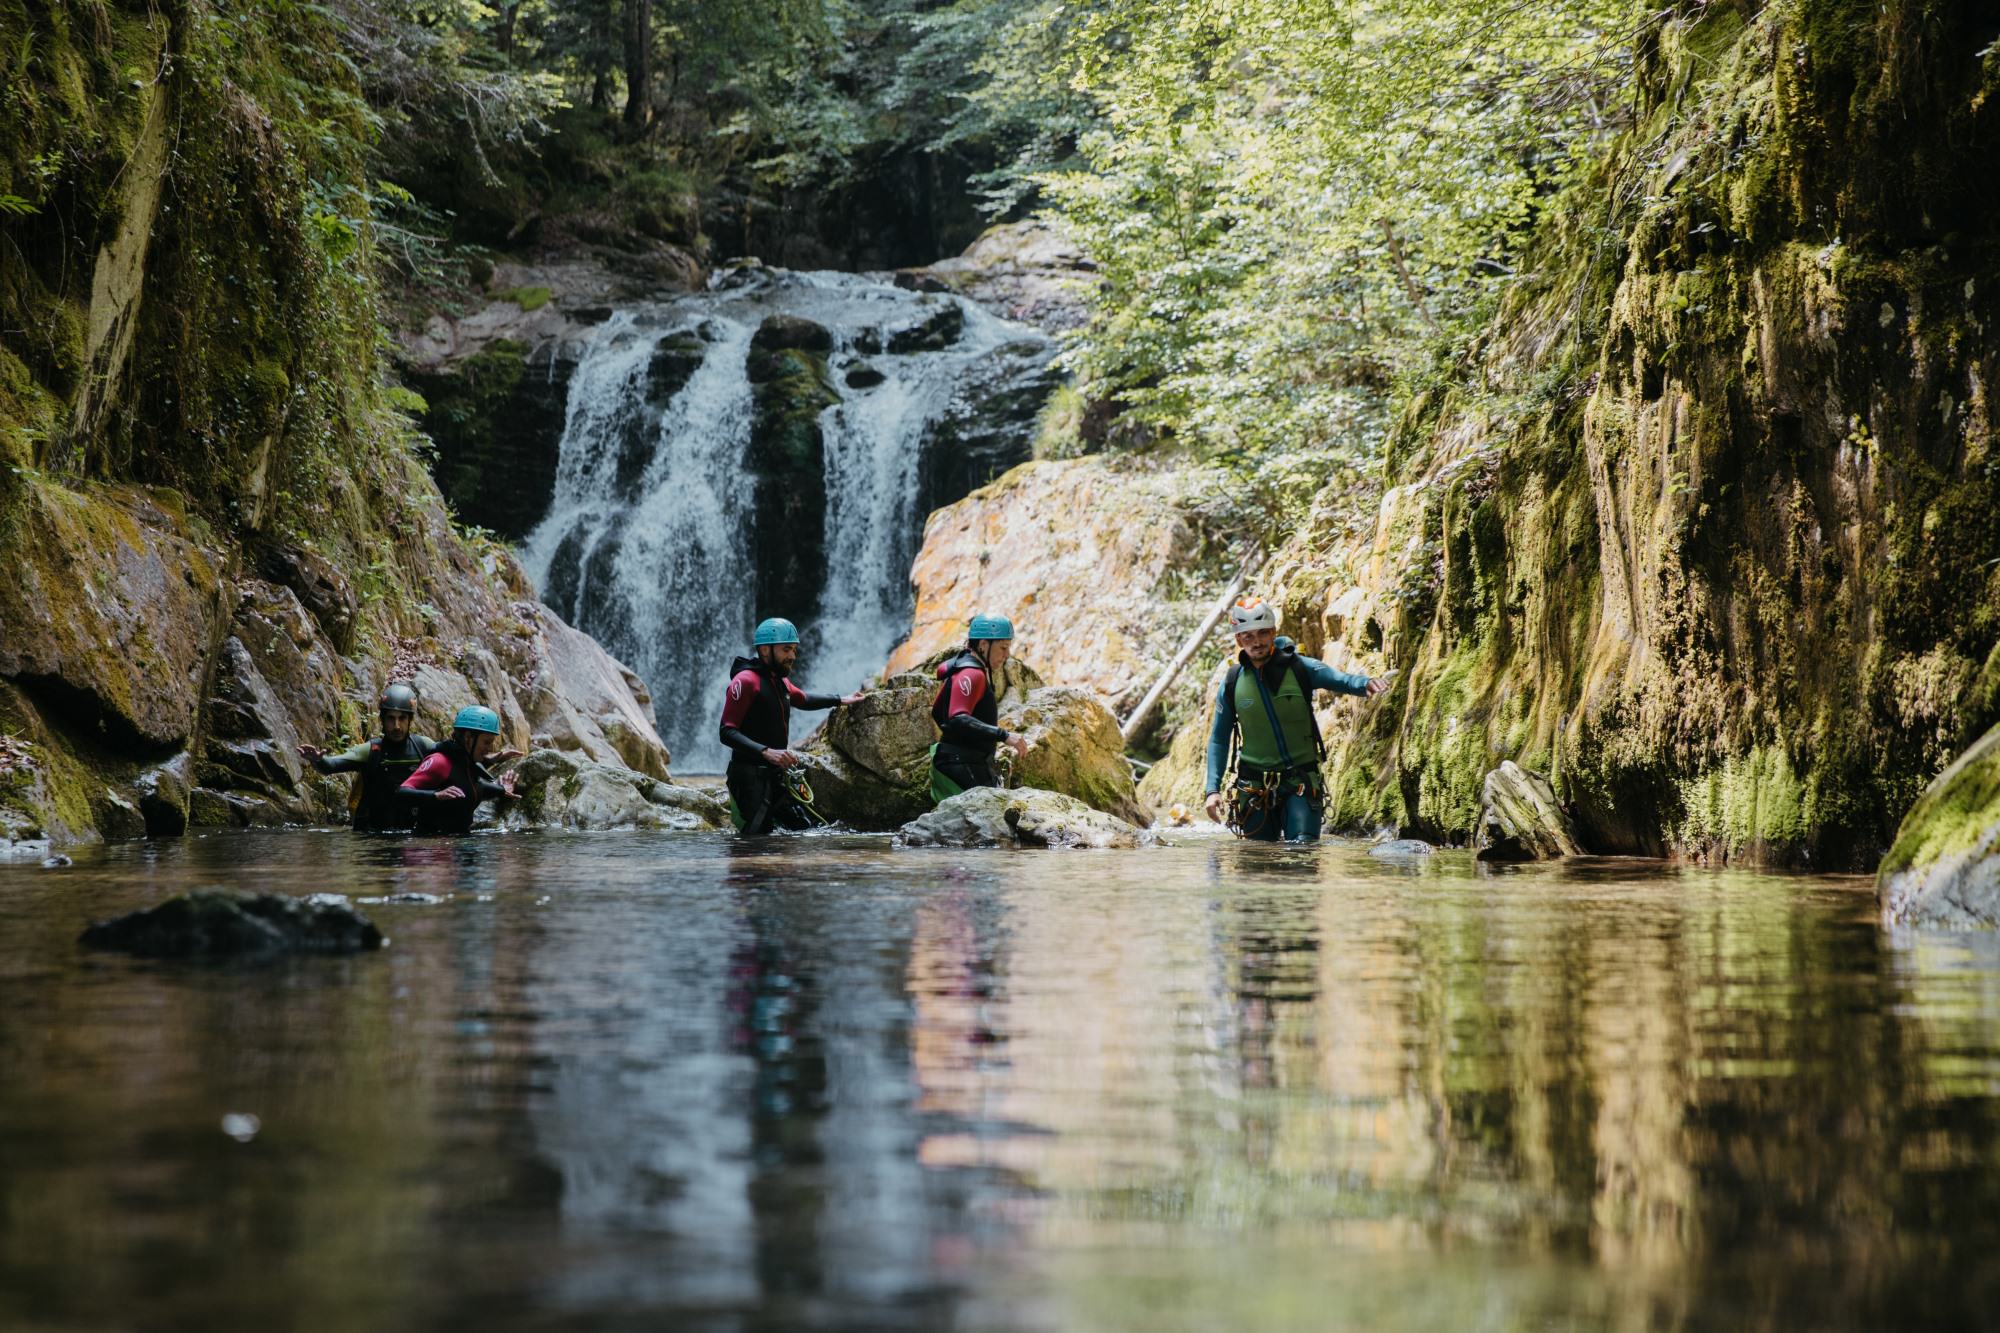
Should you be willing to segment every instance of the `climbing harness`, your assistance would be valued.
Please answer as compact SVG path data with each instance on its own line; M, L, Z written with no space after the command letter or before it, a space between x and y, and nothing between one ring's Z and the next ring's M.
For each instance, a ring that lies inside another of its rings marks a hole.
M816 826L826 826L832 822L819 812L814 805L814 794L801 764L780 770L783 784L794 803L814 821Z

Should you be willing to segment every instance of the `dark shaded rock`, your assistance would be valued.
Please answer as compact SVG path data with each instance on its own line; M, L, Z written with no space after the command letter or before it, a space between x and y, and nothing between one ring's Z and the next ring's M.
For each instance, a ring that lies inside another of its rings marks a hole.
M191 759L184 751L172 759L142 772L134 785L147 836L162 837L179 836L185 832L189 819Z
M923 293L947 293L952 289L934 274L922 269L901 269L893 275L893 284L900 289Z
M102 790L92 804L93 819L98 830L106 840L136 839L144 836L146 832L145 819L137 803L117 791L107 787Z
M1002 345L967 368L946 411L932 425L920 447L918 479L920 513L932 513L963 498L1031 457L1042 410L1064 378L1054 364L1055 344L1043 341L1023 340Z
M964 312L955 300L945 299L937 302L931 310L917 322L890 333L887 342L887 351L892 354L910 354L919 352L943 350L958 341L963 332Z
M646 395L647 401L656 407L664 408L686 385L707 356L706 345L697 333L684 333L665 338L657 345L649 363Z
M883 349L883 339L880 329L864 329L855 334L851 344L854 350L865 355L879 355Z
M380 949L386 941L378 929L339 895L319 894L306 898L201 889L142 911L90 925L79 938L88 947L152 958L209 958L306 954L348 954Z
M752 337L751 352L768 352L795 350L817 353L828 353L833 349L834 339L830 330L814 321L797 315L781 313L767 317Z
M405 371L405 380L427 401L421 424L437 446L432 475L461 518L514 540L525 536L539 521L553 492L574 360L547 347L531 365L525 344L501 339L475 355L431 371Z
M265 579L290 589L319 625L336 650L344 654L352 651L354 626L359 610L359 597L347 577L319 554L294 547L271 545L258 552L258 569Z
M877 386L886 381L886 375L874 367L865 363L858 363L845 371L844 382L849 388L865 389Z
M815 609L825 577L826 512L824 438L819 419L822 412L841 401L831 383L825 358L796 348L753 355L753 415L746 464L754 490L754 548L760 552L756 580L758 613L807 620Z
M1475 837L1476 854L1481 861L1519 861L1553 859L1581 854L1570 823L1546 778L1522 768L1509 759L1486 775L1482 790L1481 811Z

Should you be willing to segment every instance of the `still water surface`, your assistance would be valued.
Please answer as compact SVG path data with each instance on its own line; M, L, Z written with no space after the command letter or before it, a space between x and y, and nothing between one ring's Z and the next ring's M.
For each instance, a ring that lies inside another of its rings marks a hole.
M113 847L62 871L0 867L0 1328L214 1330L1095 1329L1572 1329L1985 1327L2000 1302L2000 941L1882 933L1867 880L1705 872L1623 860L1485 873L1459 853L1401 867L1344 844L1293 850L1210 840L1136 853L901 852L879 838L788 838L747 847L710 835L485 836L451 844L282 831ZM87 921L207 884L442 900L364 906L394 939L382 955L253 966L171 966L79 952L73 940Z

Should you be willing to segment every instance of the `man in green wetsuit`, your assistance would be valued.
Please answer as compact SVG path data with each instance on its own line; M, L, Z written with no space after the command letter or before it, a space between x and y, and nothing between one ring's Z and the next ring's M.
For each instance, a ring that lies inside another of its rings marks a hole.
M1325 797L1320 770L1322 747L1311 701L1315 689L1370 698L1388 689L1389 677L1369 678L1339 671L1297 652L1291 640L1277 636L1275 610L1254 596L1237 602L1228 615L1240 654L1219 689L1207 752L1206 810L1212 820L1224 823L1227 805L1235 808L1232 823L1247 839L1309 841L1320 836ZM1240 737L1233 793L1225 798L1222 786L1231 740Z
M351 822L355 831L406 832L413 826L414 813L396 794L397 789L437 747L433 740L413 733L414 716L418 701L417 691L407 683L395 682L386 687L377 704L382 734L336 755L310 745L300 745L297 752L321 774L351 772L358 775L350 800Z

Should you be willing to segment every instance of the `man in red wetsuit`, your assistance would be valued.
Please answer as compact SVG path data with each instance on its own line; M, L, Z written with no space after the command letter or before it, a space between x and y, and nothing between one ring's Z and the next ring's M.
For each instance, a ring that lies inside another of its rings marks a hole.
M990 763L997 744L1007 743L1018 756L1026 753L1025 739L1010 735L997 724L998 706L991 678L1011 656L1013 629L1009 618L979 614L971 619L966 649L937 668L941 684L932 704L932 715L943 736L932 752L931 792L934 800L942 800L969 788L999 785Z
M784 771L805 761L789 749L789 715L794 709L817 710L859 703L864 696L859 691L843 697L808 693L788 678L797 658L799 637L793 622L775 617L758 624L754 636L754 657L734 659L719 730L721 742L732 751L725 777L740 831L753 836L770 832L774 823L793 829L812 826L813 819L791 796L783 781Z

